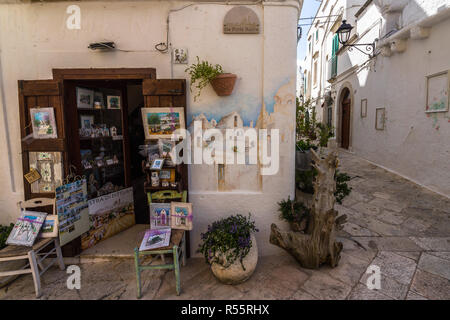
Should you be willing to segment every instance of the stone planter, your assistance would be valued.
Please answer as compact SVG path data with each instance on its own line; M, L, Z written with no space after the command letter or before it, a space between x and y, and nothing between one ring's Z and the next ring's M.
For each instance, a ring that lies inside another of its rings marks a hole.
M311 165L311 154L310 150L306 150L308 151L296 151L296 169L298 170L302 170L306 171L307 170L311 170L312 166Z
M242 283L249 279L253 273L255 271L258 259L258 252L256 240L255 236L252 233L251 237L252 245L249 252L243 260L243 264L245 268L245 271L242 267L241 263L238 258L232 265L225 269L221 264L213 263L211 266L211 270L215 277L221 282L225 284L229 284L233 285Z
M237 77L235 74L227 73L222 73L210 81L211 84L214 90L218 96L226 96L231 95L232 91L233 91L234 87Z

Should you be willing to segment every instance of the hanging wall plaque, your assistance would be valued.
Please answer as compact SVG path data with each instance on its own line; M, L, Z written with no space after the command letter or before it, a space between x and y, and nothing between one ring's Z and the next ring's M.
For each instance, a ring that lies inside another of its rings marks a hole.
M259 19L255 12L249 8L242 6L238 6L231 9L225 16L223 23L223 30L224 34L259 34L259 28L260 24Z

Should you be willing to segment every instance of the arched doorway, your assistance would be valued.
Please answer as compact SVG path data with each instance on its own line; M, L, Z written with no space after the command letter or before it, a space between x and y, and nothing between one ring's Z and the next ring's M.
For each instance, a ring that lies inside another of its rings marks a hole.
M350 92L348 88L345 88L342 93L341 104L341 126L340 135L341 147L347 149L349 148L350 140L350 127L351 105L351 101Z

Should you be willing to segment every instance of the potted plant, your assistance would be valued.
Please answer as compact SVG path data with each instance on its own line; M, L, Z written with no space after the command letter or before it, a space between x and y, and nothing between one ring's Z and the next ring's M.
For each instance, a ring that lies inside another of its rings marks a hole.
M296 144L296 169L301 170L310 170L311 168L311 155L310 150L312 149L317 150L317 146L316 146L308 139L305 140L301 139Z
M251 220L251 214L248 217L238 214L217 221L208 226L207 232L201 234L202 243L200 245L198 251L204 255L205 261L209 264L214 275L221 282L227 284L238 284L247 280L253 273L256 267L258 256L257 244L254 233L259 231L255 226L255 222Z
M228 73L224 73L222 68L219 64L213 65L206 61L201 61L197 55L197 62L188 67L185 71L189 73L191 79L190 86L191 93L193 84L198 90L194 97L194 102L199 97L202 89L209 83L211 84L214 90L218 96L227 96L232 93L237 76L234 74Z
M308 225L308 221L310 214L310 210L303 203L293 200L292 201L289 196L288 199L278 202L279 208L278 210L280 214L279 216L281 220L287 221L290 225L292 231L303 232L307 229Z

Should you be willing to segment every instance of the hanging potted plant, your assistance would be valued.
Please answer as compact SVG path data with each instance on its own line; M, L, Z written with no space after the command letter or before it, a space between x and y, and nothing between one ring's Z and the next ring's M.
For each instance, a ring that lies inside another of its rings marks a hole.
M194 97L194 102L199 97L202 89L210 83L218 96L226 96L231 95L234 87L237 76L234 74L228 73L224 73L222 68L219 64L213 65L206 61L201 61L197 55L197 62L188 67L185 71L189 73L191 80L190 84L190 88L191 92L194 85L198 90Z
M209 264L214 275L221 282L227 284L238 284L247 280L253 273L256 267L258 257L258 253L256 240L254 233L258 231L249 213L248 217L239 214L219 220L208 226L207 232L201 234L202 243L201 243L198 251L204 255L205 261Z

